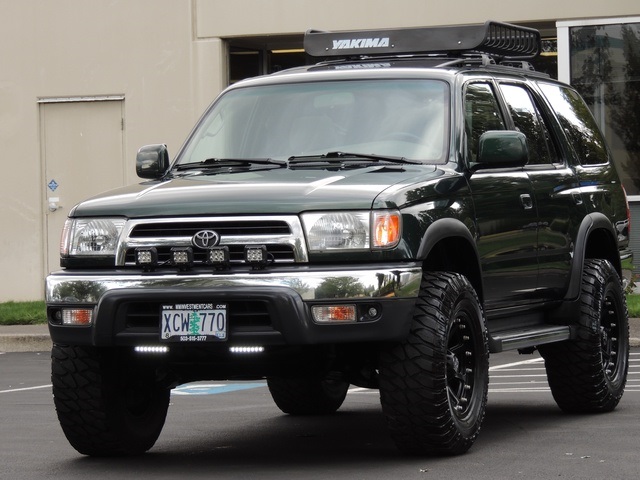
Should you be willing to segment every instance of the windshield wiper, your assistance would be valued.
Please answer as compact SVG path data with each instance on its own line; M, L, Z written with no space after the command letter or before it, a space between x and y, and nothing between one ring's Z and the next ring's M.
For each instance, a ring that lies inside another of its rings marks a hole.
M195 169L225 167L250 166L255 164L260 165L267 165L286 166L287 162L284 160L280 160L269 158L253 158L249 159L229 158L210 158L199 162L193 162L184 164L180 164L175 167L175 170L180 171Z
M408 159L404 157L391 156L337 151L334 151L319 155L295 156L288 157L289 165L296 165L306 163L308 163L310 159L317 159L323 162L330 163L342 163L366 160L377 162L387 162L399 164L420 164L424 163L419 160Z

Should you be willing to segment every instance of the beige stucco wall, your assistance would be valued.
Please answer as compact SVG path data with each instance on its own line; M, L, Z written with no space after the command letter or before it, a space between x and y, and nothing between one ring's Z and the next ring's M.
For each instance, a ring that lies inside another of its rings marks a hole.
M308 28L349 29L481 22L489 18L506 21L559 20L579 18L639 15L638 0L585 0L578 2L539 0L535 2L458 0L455 4L425 0L93 0L0 0L0 153L3 173L0 177L0 301L42 299L43 276L43 225L46 192L41 167L38 100L42 98L117 95L124 95L126 183L136 182L134 160L137 147L150 143L168 143L170 152L175 153L197 117L227 81L224 37L300 33Z
M519 0L457 0L453 2L430 0L236 0L195 0L197 34L199 38L237 36L253 34L293 33L302 32L309 28L333 30L419 26L476 23L490 19L509 22L559 20L579 18L636 15L640 12L640 6L637 0L592 0L570 1L546 0L527 1Z
M220 73L223 65L222 41L214 38L194 41L192 25L192 2L188 0L124 0L120 1L76 0L0 0L0 143L3 174L0 178L0 301L38 299L43 297L43 229L46 192L41 172L38 100L42 98L124 95L126 183L135 182L135 153L140 145L152 143L167 143L171 152L175 153L197 117L220 89L227 76Z

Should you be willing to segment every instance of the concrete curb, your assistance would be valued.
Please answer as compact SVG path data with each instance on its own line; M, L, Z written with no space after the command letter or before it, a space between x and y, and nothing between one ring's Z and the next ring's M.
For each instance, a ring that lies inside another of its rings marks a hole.
M0 352L39 352L51 350L52 344L51 338L48 335L26 334L21 335L17 334L0 334Z
M48 326L46 325L26 325L0 326L0 352L39 352L51 350L52 342L48 330Z
M52 342L49 334L47 325L17 325L15 326L0 326L0 352L37 352L50 351L52 346ZM640 318L629 318L630 330L630 345L633 347L640 347Z

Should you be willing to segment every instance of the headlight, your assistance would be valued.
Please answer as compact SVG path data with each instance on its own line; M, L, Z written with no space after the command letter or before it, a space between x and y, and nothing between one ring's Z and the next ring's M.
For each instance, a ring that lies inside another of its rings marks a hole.
M117 247L119 235L125 224L126 220L122 218L80 218L76 219L67 219L64 226L62 234L60 251L62 257L73 256L105 256L114 255Z
M305 230L310 251L315 252L345 250L364 250L372 248L391 248L398 244L401 233L400 213L396 211L357 211L355 212L328 212L303 214L302 219Z

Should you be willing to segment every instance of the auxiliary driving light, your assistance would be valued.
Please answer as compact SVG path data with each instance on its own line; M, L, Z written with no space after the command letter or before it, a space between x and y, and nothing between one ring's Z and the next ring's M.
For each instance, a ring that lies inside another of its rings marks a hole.
M223 246L221 247L215 247L208 250L207 255L207 263L219 267L224 267L229 265L230 261L230 252L228 246Z
M146 270L148 270L156 267L158 262L158 255L156 247L147 247L145 248L136 248L135 252L136 264Z
M245 258L245 262L250 264L256 267L262 267L267 265L268 261L268 253L266 245L252 245L250 246L245 246L244 254Z
M186 270L190 268L193 264L193 249L190 247L171 247L171 264L178 267L182 270Z
M315 322L320 323L336 323L357 322L357 317L356 306L352 304L350 305L317 305L312 307L312 315Z
M74 308L70 309L64 308L66 309L62 309L62 313L61 317L63 325L72 326L87 326L92 324L93 318L93 309L78 308Z

